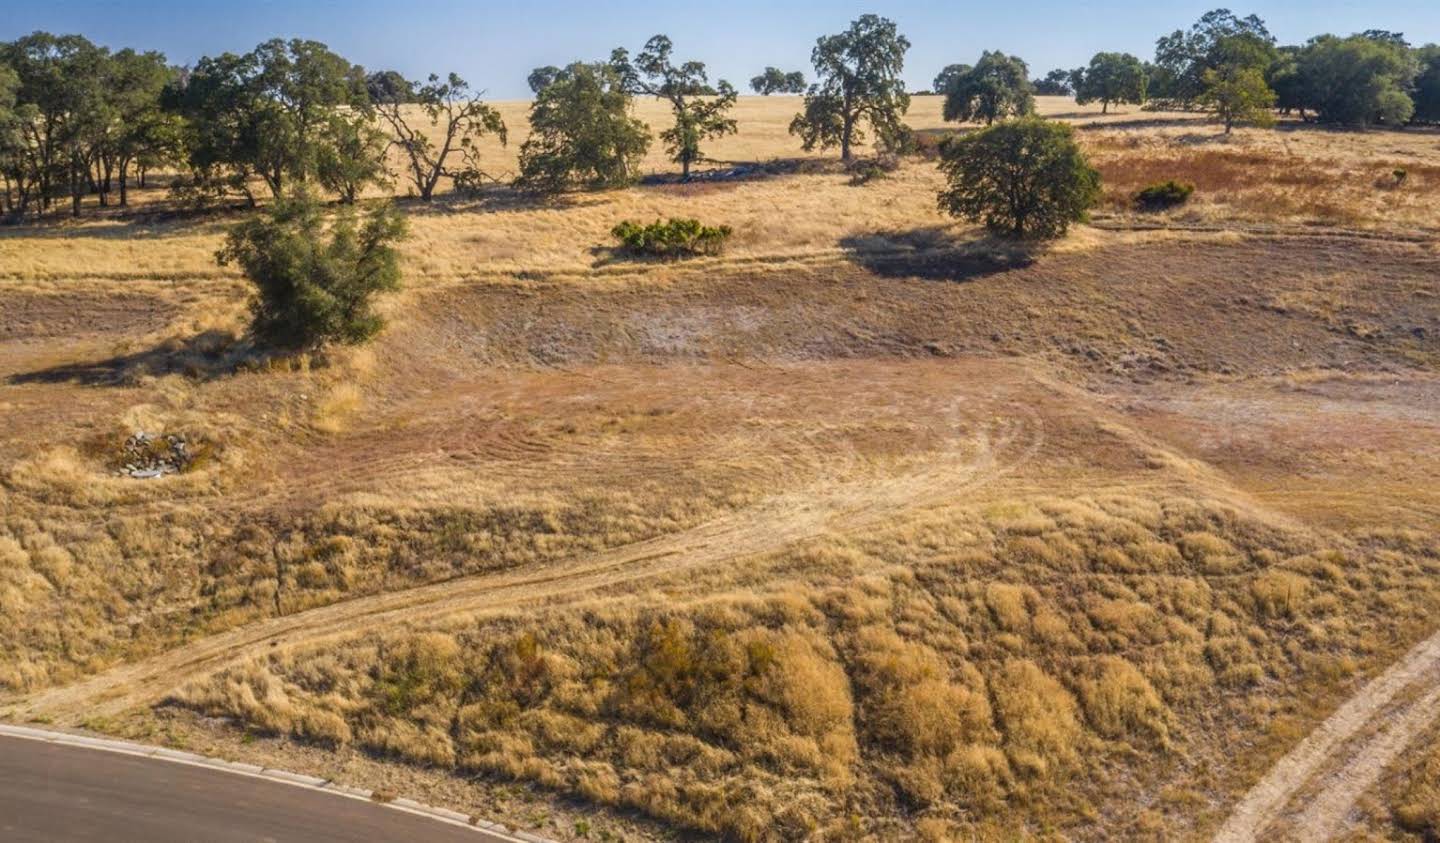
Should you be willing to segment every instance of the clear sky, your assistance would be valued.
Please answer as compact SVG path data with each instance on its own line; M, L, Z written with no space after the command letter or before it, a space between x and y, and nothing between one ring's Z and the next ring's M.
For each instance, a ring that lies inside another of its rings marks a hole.
M0 0L0 41L39 29L60 33L78 32L105 46L159 49L175 64L188 64L207 54L245 51L273 35L321 40L346 57L370 69L393 68L412 78L454 70L497 99L529 96L524 80L531 67L605 57L615 45L637 50L650 35L663 32L675 41L678 58L707 61L713 78L728 78L744 91L747 80L769 64L810 74L809 53L817 36L841 30L857 15L871 11L894 19L913 44L905 66L911 88L924 88L945 63L974 61L985 48L1021 55L1037 76L1054 67L1075 67L1100 50L1128 51L1148 60L1158 36L1189 24L1225 0L1166 2L1159 0L1031 0L1027 2L883 0L862 3L809 0L712 0L708 2L615 2L575 0L352 0L225 0ZM1344 34L1375 28L1403 31L1413 43L1440 42L1440 0L1272 0L1236 3L1237 14L1259 13L1282 43L1296 43L1321 32Z

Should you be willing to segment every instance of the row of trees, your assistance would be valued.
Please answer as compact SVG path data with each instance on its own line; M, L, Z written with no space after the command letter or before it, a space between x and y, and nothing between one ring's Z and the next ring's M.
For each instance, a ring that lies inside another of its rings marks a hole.
M39 32L0 45L0 212L11 218L46 209L67 197L78 216L83 196L96 195L101 205L127 204L132 176L144 184L148 172L162 166L185 172L177 190L195 197L241 195L254 205L257 185L278 199L293 185L316 184L350 202L367 186L387 181L386 151L398 147L415 190L428 199L442 176L460 177L475 170L474 141L480 134L505 132L498 114L479 100L457 76L415 84L392 72L369 74L315 41L274 39L247 53L202 58L193 68L172 68L158 52L110 51L76 35L57 36Z
M934 92L946 96L946 119L992 121L1030 111L1029 99L1033 94L1074 95L1080 104L1100 102L1104 114L1113 104L1144 104L1181 109L1205 109L1217 114L1228 130L1237 122L1269 123L1274 109L1330 124L1400 126L1412 122L1440 123L1440 46L1411 47L1400 33L1375 29L1345 38L1325 34L1298 46L1280 46L1258 16L1240 17L1224 8L1207 13L1188 29L1159 38L1153 63L1127 53L1100 52L1084 68L1054 70L1041 79L1030 79L1027 65L1016 57L986 52L975 66L950 65L934 79Z
M99 194L101 204L126 203L131 176L143 179L147 170L171 158L180 145L181 126L175 115L162 108L162 93L175 76L160 54L126 49L112 54L81 37L37 33L0 45L0 212L18 216L34 206L46 208L68 196L77 210L83 195Z
M446 180L465 190L498 179L481 168L479 140L488 135L508 139L501 115L455 74L415 82L393 71L367 72L315 41L271 39L247 53L202 58L193 68L170 67L160 53L104 49L81 37L37 33L0 45L0 212L14 218L67 199L78 215L84 195L125 205L131 181L163 165L184 173L176 189L195 197L240 196L254 205L257 188L280 199L291 186L316 185L347 201L399 174L427 201ZM1081 104L1158 103L1169 107L1209 109L1229 127L1242 121L1267 122L1275 109L1331 123L1400 125L1412 121L1440 121L1440 47L1411 48L1399 33L1371 31L1344 38L1322 35L1301 46L1278 46L1262 20L1221 9L1159 40L1153 63L1125 53L1100 52L1085 67L1032 79L1025 61L998 51L985 51L974 65L949 65L933 81L948 120L992 122L1033 113L1035 93L1073 94ZM673 122L658 135L687 179L710 141L735 132L736 89L723 79L712 84L704 62L677 60L671 39L657 34L635 55L618 48L604 61L538 68L528 78L534 93L530 136L521 147L519 186L540 191L619 185L633 179L651 141L649 127L632 116L633 97L653 96L669 103ZM758 93L805 92L803 107L789 127L807 150L837 148L846 161L868 136L883 150L904 150L913 137L902 121L911 100L901 79L909 42L889 19L865 14L843 32L818 38L811 56L816 81L771 67L750 81ZM386 167L392 157L400 163L397 175Z

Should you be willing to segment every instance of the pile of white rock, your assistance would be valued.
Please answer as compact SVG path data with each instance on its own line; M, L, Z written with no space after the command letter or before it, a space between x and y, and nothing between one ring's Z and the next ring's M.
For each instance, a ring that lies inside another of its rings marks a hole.
M139 479L151 479L179 473L185 469L193 457L184 436L177 434L161 435L140 431L127 438L121 449L119 475Z

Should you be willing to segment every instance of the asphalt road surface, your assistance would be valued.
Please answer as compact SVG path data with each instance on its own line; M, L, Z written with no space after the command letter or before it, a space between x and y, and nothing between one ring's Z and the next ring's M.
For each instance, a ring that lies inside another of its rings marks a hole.
M403 841L407 843L497 843L510 839L445 823L367 802L222 771L142 757L0 736L0 841L15 843L34 841L144 841L148 843L291 841Z

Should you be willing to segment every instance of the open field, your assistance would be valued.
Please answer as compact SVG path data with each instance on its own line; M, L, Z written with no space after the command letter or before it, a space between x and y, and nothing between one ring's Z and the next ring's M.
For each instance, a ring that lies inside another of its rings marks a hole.
M112 732L346 779L577 840L728 836L740 839L1204 838L1223 828L1236 835L1423 834L1434 828L1436 633L1440 580L1440 134L1334 132L1294 124L1222 138L1196 115L1095 111L1048 99L1043 111L1075 122L1108 187L1097 222L1046 248L1006 247L937 213L935 166L919 156L864 187L784 133L796 100L741 98L738 135L713 146L725 162L814 158L746 181L645 184L546 205L500 190L406 207L416 236L403 246L406 288L384 302L390 325L371 348L261 364L242 342L246 286L212 257L236 211L180 212L159 189L138 195L134 211L0 229L0 717ZM677 214L737 228L725 255L673 264L620 261L605 248L615 221ZM208 455L197 471L150 482L114 475L118 445L135 430L184 434ZM1139 215L1126 199L1139 184L1172 176L1197 182L1196 200L1175 212ZM504 104L514 143L485 151L505 173L523 134L523 104ZM912 126L939 131L939 98L915 98ZM1396 165L1411 173L1402 189L1382 183Z

